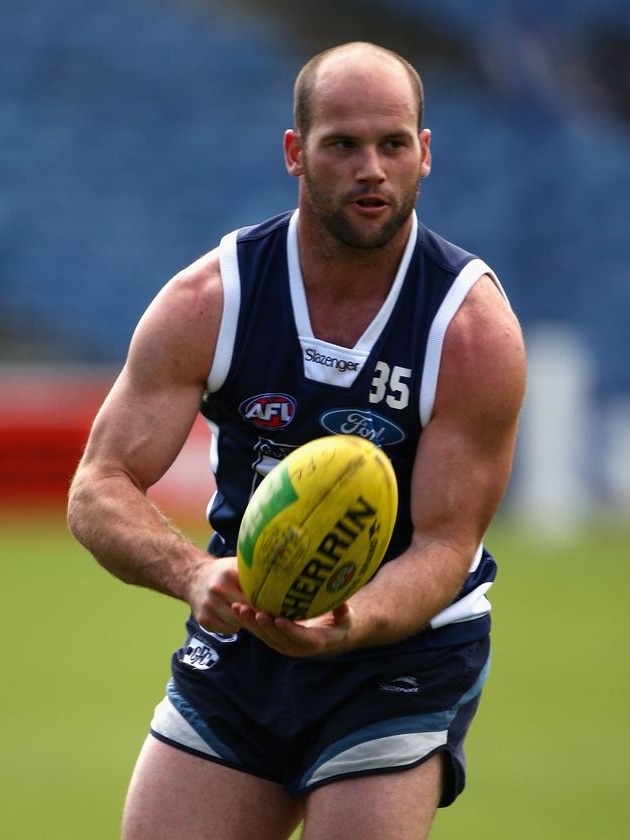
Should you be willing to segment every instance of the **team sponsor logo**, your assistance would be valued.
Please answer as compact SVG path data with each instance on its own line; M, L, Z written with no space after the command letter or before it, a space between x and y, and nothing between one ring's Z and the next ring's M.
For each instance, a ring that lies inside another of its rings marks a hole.
M405 434L402 429L387 418L375 412L358 409L337 409L325 413L320 420L323 427L328 431L335 434L353 434L367 439L380 446L387 444L391 445L399 443L404 440Z
M329 578L326 588L330 592L337 592L346 587L354 577L356 573L356 567L354 563L345 563Z
M263 393L243 401L239 407L239 411L244 419L259 428L269 430L285 428L293 420L297 404L294 398L286 394L280 393Z
M341 357L331 356L320 352L314 348L310 347L305 350L304 357L307 362L311 362L326 367L333 368L342 372L351 371L358 371L360 367L360 362L350 359L345 359Z
M381 691L400 694L416 694L420 692L420 686L416 677L412 676L403 676L405 677L400 677L388 683L381 683L379 687Z

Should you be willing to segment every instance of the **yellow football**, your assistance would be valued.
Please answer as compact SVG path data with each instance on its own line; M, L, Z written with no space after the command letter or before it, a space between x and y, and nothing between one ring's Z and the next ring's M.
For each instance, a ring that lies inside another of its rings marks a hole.
M396 519L398 497L396 477L389 458L372 442L354 435L333 435L314 440L294 450L265 477L251 498L241 522L237 546L239 579L243 591L254 606L274 616L284 616L296 620L317 616L329 611L345 601L374 575L389 544Z

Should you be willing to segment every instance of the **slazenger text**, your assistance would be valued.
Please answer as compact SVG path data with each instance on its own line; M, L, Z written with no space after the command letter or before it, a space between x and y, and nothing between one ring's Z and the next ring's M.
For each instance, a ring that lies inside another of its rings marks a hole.
M342 372L349 371L357 371L360 363L349 360L342 359L325 355L318 352L312 348L308 348L305 352L306 361L313 362L328 367L333 367Z

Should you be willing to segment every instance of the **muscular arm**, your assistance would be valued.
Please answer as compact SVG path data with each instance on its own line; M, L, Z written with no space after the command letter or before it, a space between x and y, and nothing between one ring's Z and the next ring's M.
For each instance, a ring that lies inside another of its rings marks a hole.
M413 473L412 499L413 539L407 552L381 568L373 583L357 594L352 602L358 618L355 632L376 644L397 640L425 627L434 616L451 603L466 579L473 557L501 501L510 476L525 380L525 359L520 327L491 280L485 276L475 285L447 332L441 365L434 414L421 436Z
M153 589L188 602L202 617L211 562L209 556L176 531L146 497L147 490L166 472L183 445L195 419L214 352L222 310L222 294L217 258L209 254L167 284L145 313L134 334L125 366L95 419L84 454L71 485L68 510L68 525L77 539L95 556L99 563L122 580ZM214 617L215 626L222 624Z

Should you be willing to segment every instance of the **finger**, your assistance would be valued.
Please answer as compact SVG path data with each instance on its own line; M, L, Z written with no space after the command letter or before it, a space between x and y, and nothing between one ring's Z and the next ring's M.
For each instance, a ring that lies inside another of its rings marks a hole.
M233 634L236 630L240 629L240 625L232 624L220 620L215 617L211 619L198 619L198 622L201 627L208 632L223 634Z
M343 602L343 603L332 611L336 621L344 620L349 613L350 612L350 608L347 602Z
M197 616L197 621L203 628L212 632L223 633L232 633L243 626L238 616L231 609L229 605L225 604L215 609L208 609L203 611L200 616Z

